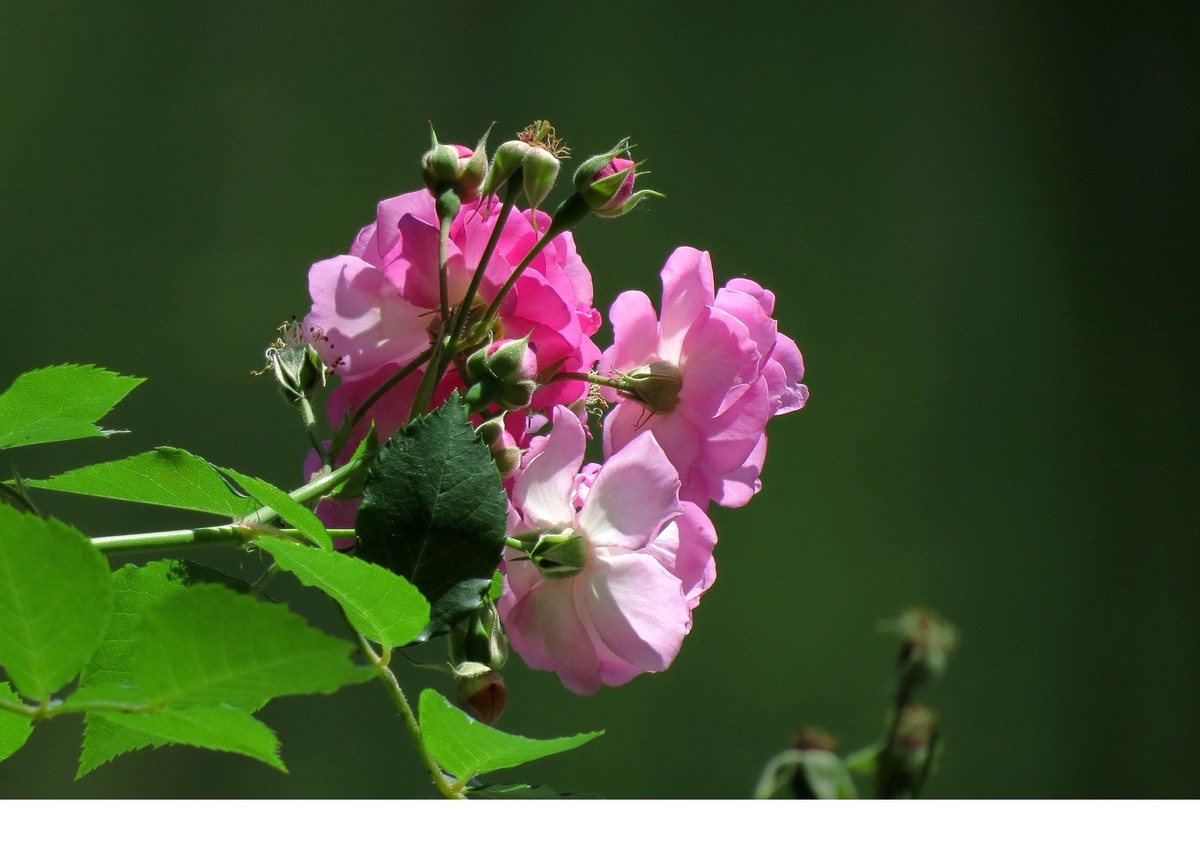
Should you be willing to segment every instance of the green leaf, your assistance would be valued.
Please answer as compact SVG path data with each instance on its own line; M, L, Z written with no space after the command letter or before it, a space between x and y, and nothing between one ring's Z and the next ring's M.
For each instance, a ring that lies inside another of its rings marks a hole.
M504 733L475 720L453 706L439 693L430 688L421 693L419 714L422 738L427 749L440 766L463 781L477 774L514 766L575 748L601 735L603 731L584 733L568 737L540 740Z
M44 701L77 675L99 644L111 614L113 601L110 571L106 560L80 532L55 520L43 520L31 514L22 514L7 506L0 506L0 666L4 666L17 690L31 700Z
M6 759L22 747L32 732L33 726L29 719L17 714L0 709L0 761ZM21 703L20 699L6 682L0 681L0 700L16 703Z
M358 554L404 576L428 598L433 608L428 634L439 634L479 606L502 556L507 517L507 502L498 472L488 450L469 423L456 393L442 408L405 426L383 446L369 473L357 522Z
M132 647L145 610L189 585L229 579L206 567L178 560L160 560L138 567L128 565L112 574L114 607L107 629L98 648L80 674L81 689L69 698L75 704L81 695L98 696L106 686L133 686ZM128 726L112 723L104 713L86 714L80 761L76 779L121 754L159 743L155 737Z
M123 376L93 366L77 365L60 365L22 374L0 397L0 449L11 447L110 435L119 430L102 430L94 424L144 379Z
M367 638L384 646L391 647L410 643L424 630L429 621L430 605L417 589L402 577L376 565L346 555L305 547L279 538L263 537L255 541L256 545L271 554L280 567L294 574L306 585L320 589L341 605L354 629Z
M262 761L283 772L288 772L278 754L279 742L272 730L249 714L229 706L197 706L139 714L113 713L105 717L108 722L152 739L151 743L156 747L165 744L184 744L218 751L242 754Z
M216 585L199 585L167 597L147 610L133 646L133 677L136 688L158 705L210 705L227 704L255 709L275 697L297 694L330 693L347 684L365 681L373 676L372 668L354 665L348 658L354 646L311 627L300 617L281 606L266 604Z
M498 570L492 576L490 585L486 595L486 599L495 602L499 600L503 592L504 574Z
M46 480L26 480L25 484L30 487L185 509L231 517L242 516L253 510L252 502L235 494L218 473L204 460L178 448L160 447L152 451L122 459L71 470Z
M309 509L293 500L286 492L260 479L226 468L217 468L236 483L248 494L263 505L273 509L286 523L295 528L305 537L323 549L329 551L333 551L333 542L322 521Z

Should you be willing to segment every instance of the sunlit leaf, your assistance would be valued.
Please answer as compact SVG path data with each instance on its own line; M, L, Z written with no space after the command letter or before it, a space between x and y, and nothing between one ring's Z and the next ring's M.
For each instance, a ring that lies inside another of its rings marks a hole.
M277 512L284 522L295 528L306 538L325 550L333 550L333 542L323 523L314 513L304 506L291 499L287 493L265 481L227 468L218 469L229 477L250 496Z
M578 747L602 735L603 730L552 739L532 739L502 732L475 720L453 706L440 693L428 688L420 696L420 721L422 737L427 749L441 767L462 779L499 769L511 767Z
M162 447L148 452L122 459L75 469L45 480L24 480L29 487L198 511L229 517L243 516L256 508L253 502L234 493L214 468L204 460L178 448Z
M19 692L31 700L43 701L75 677L98 646L107 625L113 606L110 570L107 561L80 532L53 519L47 521L0 504L0 663Z
M24 716L0 709L0 761L6 759L22 747L32 732L33 728L32 722ZM7 682L0 681L0 699L13 703L21 702Z
M12 447L109 435L117 431L101 429L94 424L144 379L119 375L103 369L85 365L59 365L22 374L0 397L0 449Z
M279 755L279 741L272 730L247 713L229 706L194 706L180 709L173 708L144 714L113 713L105 716L111 723L149 738L154 746L165 744L184 744L218 751L237 753L260 760L283 772L287 772Z
M133 647L133 677L135 686L156 704L191 705L227 704L254 709L275 697L297 694L331 693L342 686L371 679L373 671L348 660L354 645L319 631L283 606L268 604L215 585L200 585L175 593L146 610Z
M341 605L353 627L365 637L382 645L391 647L410 643L421 633L429 622L430 604L414 586L402 577L381 567L350 556L301 546L283 539L264 537L256 540L257 545L271 554L280 567L296 575L304 584L320 589Z

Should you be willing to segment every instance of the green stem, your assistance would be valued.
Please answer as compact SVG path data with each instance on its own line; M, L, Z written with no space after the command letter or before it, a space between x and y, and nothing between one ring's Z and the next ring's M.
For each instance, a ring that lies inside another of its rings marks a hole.
M629 389L629 385L622 380L604 377L594 373L570 372L559 372L550 378L548 382L571 380L576 380L624 391Z
M452 785L424 746L420 727L416 717L396 677L385 660L374 652L367 640L360 634L356 633L359 649L375 669L387 689L403 719L420 757L435 786L443 796L449 799L465 799L461 786Z
M450 237L450 230L457 210L452 211L439 199L437 206L439 221L439 278L440 312L443 327L448 326L450 319L450 314L448 288L448 244ZM453 195L452 191L448 192Z
M217 544L241 545L262 534L296 535L296 530L269 528L261 526L278 517L278 513L268 507L263 507L238 521L216 526L93 538L92 544L105 553L158 550ZM362 454L344 465L290 492L289 497L298 503L306 503L327 493L358 471L364 463L373 459L373 454ZM330 534L336 538L353 537L353 530L331 530Z
M508 183L502 206L473 276L461 306L455 316L450 337L455 344L461 337L474 299L477 294L488 266L500 239L508 218L515 205L516 197L521 189L515 173Z

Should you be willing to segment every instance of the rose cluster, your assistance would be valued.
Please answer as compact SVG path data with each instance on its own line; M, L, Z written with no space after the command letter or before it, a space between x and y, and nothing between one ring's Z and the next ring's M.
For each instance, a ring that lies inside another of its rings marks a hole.
M497 606L506 636L529 666L556 672L568 689L584 695L670 666L692 624L692 612L715 577L715 531L706 513L710 504L741 507L759 491L770 417L802 408L808 398L797 344L776 329L772 292L745 278L716 288L709 254L689 247L675 249L662 271L661 307L639 290L621 293L609 311L614 343L602 351L594 339L603 322L592 301L592 280L568 230L589 215L617 217L654 192L634 190L638 171L624 143L583 163L574 176L574 192L552 216L538 208L555 182L563 149L542 121L499 148L489 165L483 149L435 144L422 162L427 189L384 200L346 254L316 263L308 273L312 307L303 324L311 337L323 338L322 356L341 381L326 403L329 421L340 433L325 461L344 462L372 426L380 440L459 390L501 470L510 502L504 590ZM591 419L602 415L603 463L584 463ZM329 522L351 522L354 501L330 501L320 514Z

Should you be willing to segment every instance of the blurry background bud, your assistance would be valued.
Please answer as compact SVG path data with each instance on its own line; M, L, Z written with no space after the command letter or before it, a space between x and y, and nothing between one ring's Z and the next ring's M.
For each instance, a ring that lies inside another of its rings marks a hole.
M880 630L898 634L903 641L897 665L900 691L897 699L901 704L909 702L922 685L941 676L946 668L949 654L959 645L959 636L956 627L938 618L935 613L923 608L911 608L902 612L897 620L880 623Z
M933 768L938 750L937 720L934 713L922 705L914 704L904 707L896 717L890 742L879 754L877 777L879 798L884 799L911 799L917 796Z
M496 723L504 709L507 698L506 684L500 674L482 664L470 662L463 662L455 668L454 673L457 682L456 691L456 700L458 707L472 717L490 726Z
M766 765L755 790L755 799L855 799L859 795L844 762L833 752L837 744L828 733L816 728L805 728L797 736L792 749L786 750L773 757Z

